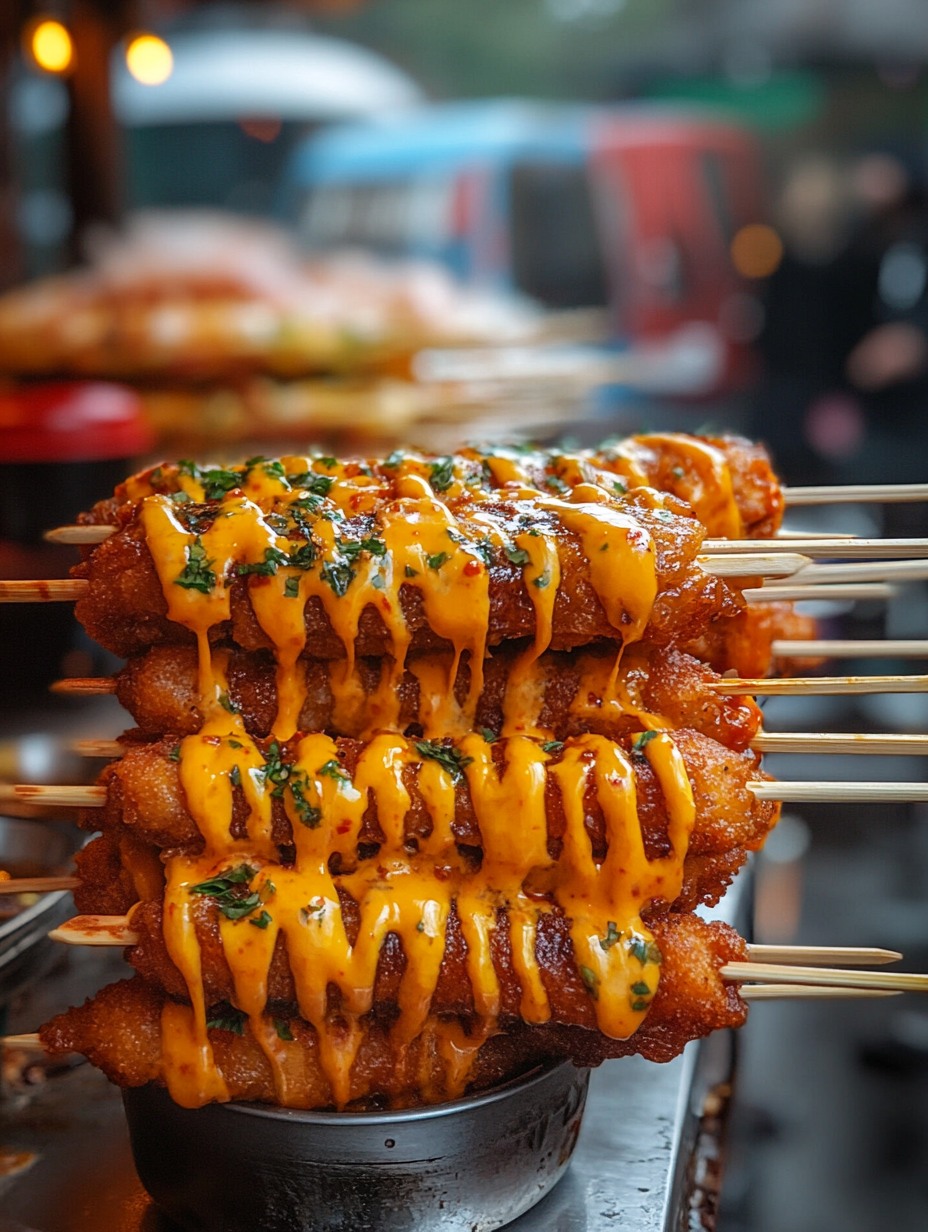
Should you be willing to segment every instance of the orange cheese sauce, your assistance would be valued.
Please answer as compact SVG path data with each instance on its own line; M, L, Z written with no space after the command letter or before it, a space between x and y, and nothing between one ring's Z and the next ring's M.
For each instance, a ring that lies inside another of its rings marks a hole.
M644 712L621 670L621 650L641 639L657 595L654 542L607 488L591 458L498 453L479 465L474 459L398 458L378 471L318 458L290 458L242 467L203 524L185 522L184 502L158 492L144 499L140 518L172 619L194 632L199 648L203 730L180 741L179 776L188 807L204 840L202 853L167 859L164 928L169 953L188 985L190 1006L166 1006L162 1024L167 1082L176 1101L189 1106L227 1097L210 1045L196 917L204 897L213 899L238 1009L272 1068L279 1103L293 1102L299 1079L298 1051L269 1026L266 989L275 946L285 944L300 1015L316 1029L321 1060L337 1107L349 1100L351 1069L373 1001L378 964L387 936L399 937L405 958L392 1034L401 1048L417 1039L444 1059L445 1096L463 1091L476 1050L497 1028L501 993L492 951L498 928L506 927L524 1021L543 1024L552 1015L536 950L539 918L553 911L567 918L576 961L604 1034L624 1039L640 1026L657 985L659 957L641 917L649 902L678 896L695 807L683 763L660 717ZM545 681L537 659L550 646L565 534L586 559L589 581L615 631L616 661L591 665L578 695L636 715L649 737L640 747L661 784L670 820L670 854L655 861L645 855L635 796L634 757L604 737L586 736L559 743L539 723ZM222 652L212 650L211 635L230 618L230 587L244 578L253 610L276 658L279 707L272 740L259 746L228 709ZM535 630L508 683L499 748L473 729L490 624L492 562L520 567ZM324 733L295 734L305 688L296 660L307 651L304 609L312 599L320 603L345 652L331 678L336 720L369 708L369 737L351 774L338 761L338 745ZM432 1012L452 910L461 922L475 1013L470 1027L437 1021ZM380 616L390 647L374 696L366 695L355 668L354 641L368 607ZM421 722L429 740L453 737L455 745L423 743L399 734L398 684L407 665L419 677ZM431 629L452 647L446 656L412 658L402 591L413 588ZM458 794L465 786L479 827L482 857L478 865L458 849L454 827ZM283 864L271 830L275 801L282 802L293 832L293 860ZM606 821L607 855L595 860L587 830L586 803L593 796ZM192 469L179 475L180 492L200 503L220 480ZM561 801L566 829L556 858L551 853L548 808L552 790ZM407 833L413 782L429 823L413 842ZM370 514L371 534L354 542L345 537L345 516ZM359 852L359 838L372 813L381 836L375 856ZM459 702L453 687L463 655L471 666L469 694ZM483 499L501 487L521 518ZM555 483L543 494L531 484L550 463ZM339 888L357 904L354 924L345 920Z

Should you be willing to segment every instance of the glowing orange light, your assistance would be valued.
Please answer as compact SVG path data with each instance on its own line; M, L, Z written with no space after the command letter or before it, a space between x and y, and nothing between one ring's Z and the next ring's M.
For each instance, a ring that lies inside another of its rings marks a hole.
M730 252L733 264L738 273L745 277L755 279L767 277L775 271L782 260L784 251L782 239L773 228L764 224L750 224L741 228L735 235L731 243Z
M60 74L64 73L73 66L73 44L69 31L61 22L50 19L41 19L34 25L28 38L28 45L31 56L36 66L46 72Z
M126 64L131 75L142 84L154 86L162 84L170 77L173 70L173 54L168 44L158 36L151 34L139 34L131 40L126 50Z

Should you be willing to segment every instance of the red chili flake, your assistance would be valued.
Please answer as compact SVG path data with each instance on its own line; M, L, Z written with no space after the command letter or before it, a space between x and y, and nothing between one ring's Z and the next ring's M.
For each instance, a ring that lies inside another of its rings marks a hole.
M349 832L351 828L351 823L350 819L345 819L340 822L336 828L336 832L343 835Z
M463 572L465 576L472 577L477 575L483 571L483 566L481 562L475 559L471 559L464 565Z
M217 747L221 746L222 742L222 738L218 736L213 736L211 735L203 737L203 742L206 744Z
M434 874L437 880L442 881L448 880L451 874L451 870L446 866L434 866Z

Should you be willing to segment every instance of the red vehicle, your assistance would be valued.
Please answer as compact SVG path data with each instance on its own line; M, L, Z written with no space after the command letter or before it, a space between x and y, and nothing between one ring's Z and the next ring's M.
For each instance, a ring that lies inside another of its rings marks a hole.
M308 139L295 153L283 184L282 209L311 249L365 248L387 257L435 259L468 284L525 295L551 309L605 308L611 323L612 341L632 359L641 351L647 370L668 377L673 392L701 395L727 392L742 385L751 368L751 342L759 324L759 307L730 255L735 237L762 217L761 167L757 145L748 130L695 112L633 104L603 107L493 100L431 106L385 120L331 128Z

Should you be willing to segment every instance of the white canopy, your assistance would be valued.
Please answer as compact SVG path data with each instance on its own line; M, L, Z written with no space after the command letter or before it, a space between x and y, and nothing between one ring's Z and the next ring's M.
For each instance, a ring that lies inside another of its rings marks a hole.
M243 118L258 119L269 118L319 120L357 116L407 107L423 101L421 92L412 79L377 54L345 41L293 30L188 31L169 38L174 58L173 74L163 83L155 86L141 84L130 75L120 54L114 67L113 96L117 118L126 125L137 126Z

